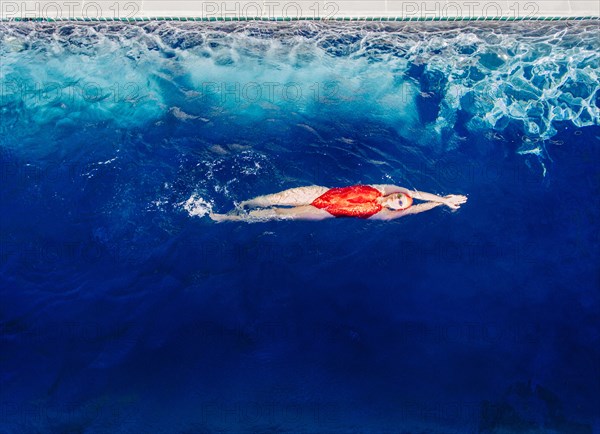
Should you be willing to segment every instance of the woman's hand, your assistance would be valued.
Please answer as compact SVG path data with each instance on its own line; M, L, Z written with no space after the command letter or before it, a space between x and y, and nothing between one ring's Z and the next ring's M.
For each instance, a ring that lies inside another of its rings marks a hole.
M459 209L462 204L466 203L467 199L467 197L463 195L449 195L444 197L444 201L443 203L450 208L454 210Z

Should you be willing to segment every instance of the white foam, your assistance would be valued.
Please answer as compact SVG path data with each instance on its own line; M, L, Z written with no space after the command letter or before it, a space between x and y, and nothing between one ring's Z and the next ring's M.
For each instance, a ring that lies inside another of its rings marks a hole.
M193 193L188 200L177 205L184 207L182 208L188 212L189 216L203 217L213 211L212 210L213 204L200 196L196 193Z

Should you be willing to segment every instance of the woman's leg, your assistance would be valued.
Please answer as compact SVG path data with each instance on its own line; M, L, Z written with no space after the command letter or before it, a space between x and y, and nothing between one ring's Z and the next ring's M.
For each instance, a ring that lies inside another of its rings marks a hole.
M329 190L329 188L320 186L308 186L289 189L278 193L261 196L242 202L238 206L238 208L250 207L249 208L263 207L265 208L275 206L298 206L309 205L317 198Z
M218 214L210 213L210 218L217 222L228 221L236 221L259 222L278 220L321 220L334 217L325 211L309 205L303 206L288 208L270 208L257 210L253 210L247 213L243 213L235 214L231 213L227 214Z

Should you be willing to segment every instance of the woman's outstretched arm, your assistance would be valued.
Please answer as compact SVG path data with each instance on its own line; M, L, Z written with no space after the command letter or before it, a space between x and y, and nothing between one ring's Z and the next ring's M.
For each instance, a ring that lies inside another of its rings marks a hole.
M381 191L385 195L396 193L405 193L409 195L414 199L433 202L437 202L448 205L448 202L452 202L454 198L461 196L460 197L466 200L466 196L455 195L451 195L443 197L430 193L414 190L410 190L406 188L398 186L385 184L387 185L372 185Z
M369 218L369 220L392 220L413 214L416 214L430 210L439 206L444 205L439 202L427 202L411 206L411 207L406 210L396 211L384 209L376 214Z

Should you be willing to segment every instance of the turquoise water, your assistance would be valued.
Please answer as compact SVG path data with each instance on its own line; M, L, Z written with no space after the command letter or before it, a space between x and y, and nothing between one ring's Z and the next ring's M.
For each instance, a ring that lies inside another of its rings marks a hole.
M591 433L600 430L598 222L600 107L598 22L584 22L487 24L391 23L102 23L88 24L0 23L0 159L2 170L0 284L0 432L280 432ZM467 194L470 200L455 214L444 208L388 223L345 219L326 221L215 224L206 217L208 210L223 212L247 198L303 185L344 186L358 183L395 184L439 194Z

